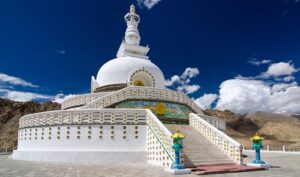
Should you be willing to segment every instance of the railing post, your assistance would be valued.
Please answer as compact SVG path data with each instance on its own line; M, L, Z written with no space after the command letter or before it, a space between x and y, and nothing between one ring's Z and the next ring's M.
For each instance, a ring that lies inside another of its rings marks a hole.
M286 149L286 148L284 144L282 148L285 153Z
M269 150L269 145L266 146L267 149L265 150L269 151L270 149Z
M5 149L5 153L7 153L7 148L8 150L7 146Z

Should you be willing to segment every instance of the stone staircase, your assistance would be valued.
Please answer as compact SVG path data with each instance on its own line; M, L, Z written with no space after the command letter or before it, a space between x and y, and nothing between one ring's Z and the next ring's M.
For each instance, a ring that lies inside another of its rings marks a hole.
M213 144L203 136L197 130L191 126L187 125L168 124L164 124L169 130L172 134L178 130L186 137L183 141L184 150L183 151L185 156L184 163L185 167L195 167L199 166L216 165L220 165L233 164L233 162L220 150Z

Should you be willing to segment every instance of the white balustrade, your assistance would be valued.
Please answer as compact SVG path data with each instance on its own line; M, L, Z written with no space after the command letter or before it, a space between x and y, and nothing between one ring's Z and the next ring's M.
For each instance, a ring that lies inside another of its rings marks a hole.
M101 124L105 123L110 124L146 124L146 113L144 109L106 109L96 110L89 109L85 110L67 110L51 111L45 112L26 115L20 118L19 125L20 129L24 128L31 127L62 125L90 124Z
M197 115L212 125L220 130L224 131L225 133L226 129L226 125L225 121L219 118L211 116L209 116L202 114Z
M76 95L63 101L61 105L63 110L66 109L74 107L82 106L94 100L110 93L112 92L98 92L100 93L84 94L80 95Z
M171 166L174 161L174 153L172 147L173 143L173 139L171 137L172 134L150 110L146 110L147 114L147 126L148 124L147 132L148 136L147 139L148 161L155 164L166 167L171 167Z
M178 103L187 105L194 111L198 114L203 114L202 110L201 110L197 104L186 95L183 93L175 91L164 89L159 89L151 87L138 87L130 86L115 92L113 92L102 97L100 97L88 103L80 108L81 109L99 109L104 108L125 100L131 99L135 99L140 100L138 99L149 100L155 100L168 101L177 102Z
M208 122L197 115L193 113L191 113L189 122L191 126L195 128L204 136L215 145L222 151L234 162L238 164L242 164L243 163L242 154L242 145L241 145L230 137L209 123Z

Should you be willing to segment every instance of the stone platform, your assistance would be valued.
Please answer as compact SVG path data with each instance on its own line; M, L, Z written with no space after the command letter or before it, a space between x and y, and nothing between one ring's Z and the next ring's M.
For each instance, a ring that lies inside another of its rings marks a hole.
M125 164L121 165L117 164L80 164L60 163L38 162L19 161L10 159L8 155L0 155L0 177L49 177L130 177L134 176L141 177L174 177L174 175L164 170L164 168L146 164ZM262 159L272 164L272 167L268 170L237 173L214 174L208 175L211 177L251 177L255 176L272 177L299 177L300 165L300 154L284 153L266 153L262 152ZM254 158L254 152L245 152L248 157L244 159L245 163L251 162ZM195 177L198 175L192 174L188 175L176 175L176 177Z

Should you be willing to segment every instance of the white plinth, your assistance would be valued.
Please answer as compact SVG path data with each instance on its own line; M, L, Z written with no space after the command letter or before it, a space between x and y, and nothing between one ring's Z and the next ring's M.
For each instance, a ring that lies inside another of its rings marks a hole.
M248 163L247 162L247 166L251 166L264 168L269 169L271 166L272 165L268 163L262 164Z
M165 169L165 171L172 173L175 175L184 174L190 174L191 173L191 169L173 169L167 168L169 169Z

